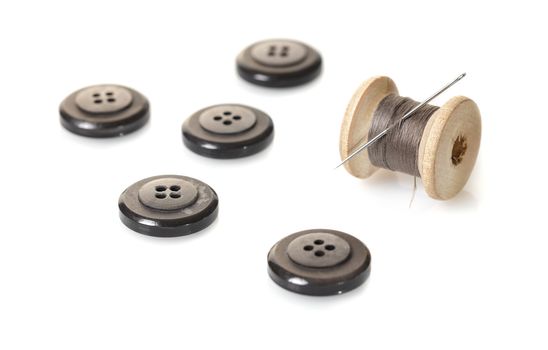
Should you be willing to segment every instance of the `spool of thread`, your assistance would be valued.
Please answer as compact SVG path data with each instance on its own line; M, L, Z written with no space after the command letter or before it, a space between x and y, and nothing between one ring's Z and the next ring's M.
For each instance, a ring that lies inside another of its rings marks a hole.
M452 98L440 107L426 105L417 110L411 117L399 125L378 141L345 163L346 171L359 178L367 178L380 168L407 173L421 178L427 194L432 198L444 200L452 198L460 192L466 183L473 169L478 154L481 137L481 116L476 103L467 97L459 96ZM362 84L355 93L347 108L341 128L340 147L341 159L345 159L356 147L365 142L396 121L419 103L399 95L394 81L387 77L373 77Z

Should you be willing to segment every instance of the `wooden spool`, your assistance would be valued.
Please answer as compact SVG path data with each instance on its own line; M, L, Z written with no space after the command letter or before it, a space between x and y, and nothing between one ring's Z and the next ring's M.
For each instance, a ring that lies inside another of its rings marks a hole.
M452 98L431 116L424 130L420 143L418 161L418 168L426 191L431 198L446 200L453 197L460 192L466 183L475 164L479 149L481 137L481 118L479 110L475 102L468 98L461 96ZM368 136L374 114L379 104L387 95L394 94L398 95L398 90L393 80L387 77L382 76L371 78L362 84L355 93L347 108L341 128L340 147L341 159L345 159L355 148L368 140ZM378 168L371 163L369 159L368 151L364 150L345 163L346 170L355 177L366 178L372 175Z

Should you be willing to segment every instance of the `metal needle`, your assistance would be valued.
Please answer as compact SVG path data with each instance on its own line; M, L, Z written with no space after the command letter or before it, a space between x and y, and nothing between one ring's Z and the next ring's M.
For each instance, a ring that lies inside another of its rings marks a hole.
M400 124L410 117L417 110L424 105L428 103L435 98L444 92L467 75L464 72L451 82L442 88L434 94L425 100L408 112L396 122L387 128L365 143L361 145L342 161L335 169L338 168L359 153L365 149L370 146L388 133L391 129Z

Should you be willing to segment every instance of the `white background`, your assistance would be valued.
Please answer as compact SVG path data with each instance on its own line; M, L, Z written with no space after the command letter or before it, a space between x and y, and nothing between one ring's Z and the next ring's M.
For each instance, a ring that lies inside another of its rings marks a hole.
M298 349L548 349L548 244L546 218L546 140L547 20L543 2L413 1L298 2L294 1L189 1L3 1L0 5L0 131L1 172L0 285L0 349ZM433 201L419 186L413 207L408 208L413 183L410 176L382 171L367 180L354 179L344 169L332 170L338 161L338 132L347 102L361 82L373 75L388 75L395 80L402 95L421 100L465 70L469 76L434 102L439 105L459 93L476 100L483 115L483 138L477 165L463 192L450 202ZM372 275L363 287L342 296L316 298L286 292L271 281L266 272L266 253L275 242L293 232L317 227L337 229L355 235L368 245L373 255ZM131 184L148 176L173 173L195 177L209 183L220 195L220 217L208 230L186 237L162 240L129 231L118 219L117 198ZM266 111L275 121L276 137L268 150L246 159L223 161L196 156L182 145L180 127L184 119L201 107L224 102L244 103ZM149 98L152 108L151 123L133 135L112 139L90 139L71 134L59 124L58 105L71 91L100 82L130 85ZM317 48L325 58L322 77L304 87L280 90L256 87L241 80L235 73L235 58L241 49L257 40L279 37L299 39Z

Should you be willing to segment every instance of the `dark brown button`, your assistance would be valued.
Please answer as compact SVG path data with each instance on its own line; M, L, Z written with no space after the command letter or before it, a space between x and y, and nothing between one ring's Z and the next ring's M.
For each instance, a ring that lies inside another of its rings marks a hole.
M353 289L363 284L369 275L371 258L369 250L363 243L353 236L339 231L324 229L315 229L295 233L281 240L270 250L268 257L269 275L275 282L284 288L297 293L311 295L328 295L339 294Z
M120 218L125 225L134 231L148 235L162 237L170 237L186 235L202 230L214 222L217 216L218 208L218 199L214 190L206 184L198 180L189 177L174 175L164 175L151 177L140 181L132 185L121 194L119 201Z
M264 149L272 142L274 130L273 122L267 114L257 109L247 106L235 104L224 104L207 107L196 112L185 121L182 127L182 134L184 143L190 150L201 155L214 158L237 158L252 155Z
M301 85L310 81L317 77L321 73L322 60L320 54L313 48L303 43L297 41L285 39L273 39L255 43L243 50L237 57L237 71L242 78L254 84L271 87L285 87Z
M94 137L108 137L125 135L142 127L149 120L149 102L143 95L136 91L127 87L116 85L97 85L84 88L71 94L62 102L60 107L61 123L65 128L74 133L85 136Z

